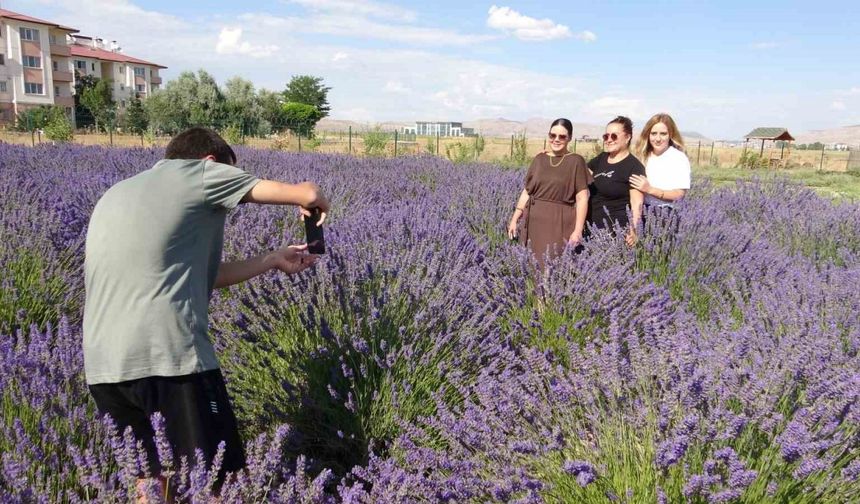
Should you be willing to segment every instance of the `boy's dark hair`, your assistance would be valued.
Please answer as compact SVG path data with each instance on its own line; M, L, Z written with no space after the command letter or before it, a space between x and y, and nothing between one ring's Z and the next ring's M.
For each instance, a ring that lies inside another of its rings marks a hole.
M200 159L210 155L214 156L215 160L220 163L233 165L237 162L235 153L225 140L214 131L210 129L201 127L192 127L176 135L169 143L166 148L164 159Z

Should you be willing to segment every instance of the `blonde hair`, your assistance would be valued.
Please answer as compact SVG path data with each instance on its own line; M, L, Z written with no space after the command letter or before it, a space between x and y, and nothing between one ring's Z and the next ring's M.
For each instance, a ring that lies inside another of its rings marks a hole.
M653 127L658 123L664 124L668 130L670 140L669 145L674 147L683 152L684 150L684 144L683 139L674 121L670 115L663 113L658 113L651 117L640 132L636 147L636 155L644 164L652 153L653 149L650 142L650 134Z

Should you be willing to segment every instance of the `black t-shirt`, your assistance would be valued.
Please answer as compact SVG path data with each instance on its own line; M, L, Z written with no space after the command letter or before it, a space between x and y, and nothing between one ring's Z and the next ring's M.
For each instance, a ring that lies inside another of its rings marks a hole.
M588 221L594 226L602 228L613 225L607 220L617 221L621 227L628 225L627 209L630 205L630 189L629 180L632 175L645 175L645 169L641 162L631 154L619 162L614 164L608 163L608 153L603 152L587 163L593 175L593 183L589 185L590 192Z

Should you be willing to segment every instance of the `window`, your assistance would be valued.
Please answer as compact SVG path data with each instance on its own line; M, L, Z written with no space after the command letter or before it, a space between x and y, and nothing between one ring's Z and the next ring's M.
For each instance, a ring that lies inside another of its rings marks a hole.
M6 93L7 91L7 82L5 81L0 81L0 93Z
M126 102L125 100L121 100L121 108L125 108L126 106Z
M121 85L119 86L121 91L124 91L125 90L125 86L123 84L119 84Z
M24 67L37 68L41 68L41 58L33 56L22 56L22 64Z
M75 60L75 68L79 70L86 70L86 62L81 60Z
M55 97L60 97L61 95L60 88L59 86L55 86L54 93L55 91Z
M145 69L142 67L135 67L134 70L134 74L135 76L144 77L145 75Z
M39 35L39 30L31 28L25 28L21 27L20 30L20 35L22 40L31 41L39 41L40 36Z
M159 85L157 84L152 84L151 87L152 91L160 90L159 89Z
M0 65L5 65L5 56L4 54L0 54Z
M57 43L56 36L53 34L49 34L49 43L51 44L55 44Z
M25 88L25 93L30 94L44 94L43 84L39 83L35 83L25 82L24 86Z
M95 69L95 64L93 63L91 63L91 69L94 73Z
M58 71L58 62L53 60L52 65L54 71Z
M143 84L138 84L136 87L137 91L142 93L145 92L145 85Z

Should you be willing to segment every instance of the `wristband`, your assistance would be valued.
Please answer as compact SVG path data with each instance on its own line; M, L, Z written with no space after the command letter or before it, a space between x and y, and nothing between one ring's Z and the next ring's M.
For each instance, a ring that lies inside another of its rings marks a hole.
M516 207L515 206L515 210L525 211L524 210L524 208Z

